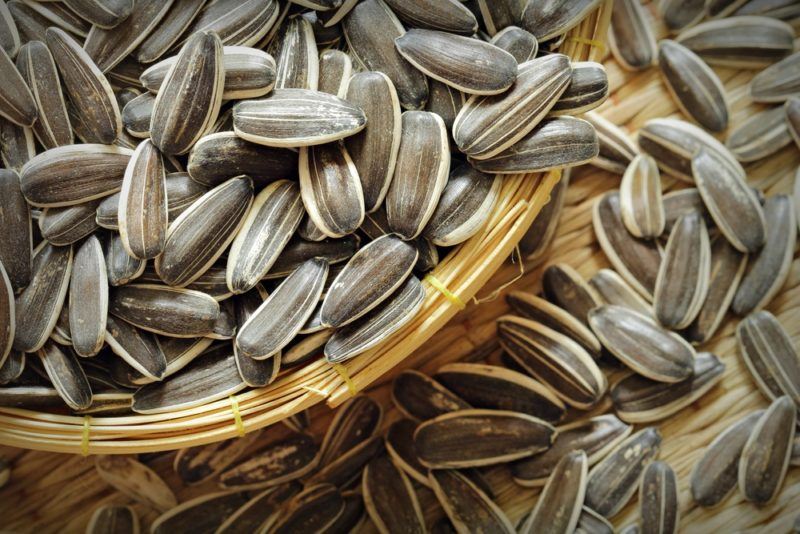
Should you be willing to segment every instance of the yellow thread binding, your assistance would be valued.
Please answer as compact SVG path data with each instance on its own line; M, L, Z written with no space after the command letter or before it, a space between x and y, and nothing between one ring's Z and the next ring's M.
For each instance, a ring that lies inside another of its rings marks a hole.
M601 54L605 52L606 46L604 42L583 37L579 36L569 36L565 40L575 42L581 44L585 44L596 48L600 50Z
M333 364L333 369L341 376L344 381L351 396L355 396L357 394L357 390L351 378L348 373L347 368L340 364Z
M90 430L91 426L91 417L87 415L84 419L81 444L80 448L82 456L87 457L89 454Z
M451 302L455 305L461 310L466 309L466 304L456 295L452 292L440 281L432 275L429 274L424 277L424 281L426 281L441 293Z
M229 397L231 404L231 410L233 414L235 424L239 437L244 437L246 433L245 427L243 422L239 408L238 401L234 395L230 395Z

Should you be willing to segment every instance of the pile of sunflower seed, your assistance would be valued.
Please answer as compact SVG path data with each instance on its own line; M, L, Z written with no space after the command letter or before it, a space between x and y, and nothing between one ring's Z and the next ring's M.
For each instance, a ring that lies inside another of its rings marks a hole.
M426 293L418 277L433 268L448 249L477 234L491 214L506 174L531 173L583 163L599 154L599 140L591 123L573 116L599 106L609 94L604 67L552 52L599 1L580 2L565 11L559 2L529 2L521 17L509 17L506 2L476 2L472 11L456 0L305 0L287 3L274 0L110 0L38 2L0 2L0 65L1 169L0 304L0 404L39 409L65 405L75 413L161 413L204 404L250 387L268 386L282 371L324 356L330 363L342 362L377 345L417 315Z

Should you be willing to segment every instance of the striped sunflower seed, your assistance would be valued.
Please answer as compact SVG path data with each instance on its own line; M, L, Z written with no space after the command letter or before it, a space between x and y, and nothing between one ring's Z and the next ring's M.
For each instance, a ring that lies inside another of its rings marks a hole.
M748 266L736 292L731 309L738 315L743 316L766 306L778 293L788 277L797 235L797 225L791 199L787 195L783 194L769 197L764 204L763 210L766 221L766 241L763 247L748 260Z
M12 351L5 357L5 361L0 366L0 385L6 385L16 381L21 377L26 367L26 354L20 351Z
M327 361L337 363L347 360L370 349L383 341L414 318L422 305L426 294L418 278L412 276L386 300L356 321L336 330L325 345L324 351Z
M29 87L39 113L36 121L32 127L34 133L41 144L47 149L72 144L73 137L65 102L61 89L59 76L53 57L45 44L40 41L31 41L21 47L16 62L18 70Z
M676 413L701 397L720 381L725 370L725 365L712 353L699 353L694 361L693 375L681 382L670 384L659 382L634 374L628 376L616 383L611 389L611 396L616 412L622 420L631 423L646 423L660 420Z
M713 241L711 249L711 263L708 290L704 303L694 321L684 334L691 343L704 343L713 337L725 316L732 302L744 273L747 262L747 256L734 249L721 235Z
M795 143L800 148L800 97L791 97L786 102L784 108L785 110L786 120L789 132Z
M435 380L415 370L405 370L398 374L393 381L392 388L392 401L401 413L414 420L425 421L450 412L470 409L469 404Z
M792 138L786 118L786 113L783 107L776 107L753 115L731 132L726 142L727 146L738 160L744 162L756 161L775 153L782 148L792 143Z
M20 177L22 191L29 203L37 206L54 207L78 204L106 196L118 191L121 187L125 169L133 153L131 150L108 145L83 144L59 147L42 152L25 164L21 172Z
M3 28L0 32L0 47L4 49L8 56L12 58L16 56L20 46L20 38L15 21L5 2L0 7L0 28ZM477 30L477 22L476 27Z
M255 360L239 352L234 344L234 351L237 368L242 379L249 387L263 387L272 383L277 376L282 363L282 353L278 352L272 357L266 360ZM235 304L235 318L238 331L257 310L268 295L261 285L256 287L237 298Z
M766 240L768 230L765 218L767 211L763 210L756 196L745 182L743 171L738 163L734 164L713 151L702 150L692 159L692 169L699 192L710 215L722 233L734 247L742 252L754 252L760 249ZM774 201L778 204L782 201Z
M278 512L278 521L270 527L269 531L278 534L288 534L294 532L326 532L329 527L337 521L344 511L345 505L344 499L338 489L329 484L320 484L315 486L306 486L305 490L297 495Z
M599 356L602 347L597 339L587 326L566 310L560 307L534 295L520 291L513 291L507 296L507 300L512 309L518 314L524 317L540 323L554 330L571 338L577 342L592 355ZM596 305L600 305L599 300Z
M453 246L465 241L477 233L485 224L489 217L502 185L500 177L487 175L465 164L452 171L435 210L424 231L424 236L434 244L440 246Z
M362 109L368 124L361 132L346 139L345 143L360 178L367 213L375 212L383 202L389 188L394 171L401 140L401 131L402 123L400 102L393 83L385 74L378 72L363 72L354 74L349 80L346 95L348 101Z
M148 139L139 144L130 160L125 172L119 199L118 226L123 245L130 256L141 259L155 258L163 251L168 227L168 216L166 178L164 163L161 153Z
M269 487L276 486L301 477L308 473L316 467L318 449L311 435L300 433L293 433L286 438L270 443L255 454L249 456L243 461L223 471L219 478L220 487L227 490L259 489Z
M412 533L424 533L426 530L423 512L416 494L411 482L402 470L395 466L388 456L384 454L371 460L364 470L362 482L362 491L365 507L377 530L383 534L396 531Z
M595 108L602 104L607 99L609 92L609 86L606 71L602 64L590 61L585 62L576 62L572 63L571 81L568 87L553 107L550 115L571 115L580 114Z
M588 282L600 297L602 302L605 304L617 305L625 307L644 315L649 316L653 315L652 307L637 293L614 271L610 269L600 269Z
M518 243L522 255L528 265L538 266L544 258L553 240L564 204L566 191L570 178L570 168L562 170L561 178L550 192L550 200L541 209L534 221Z
M74 410L86 409L92 402L92 390L85 374L73 353L67 350L62 350L58 345L51 341L47 341L43 346L36 351L47 377L65 404Z
M359 250L360 239L355 235L349 235L343 238L335 240L331 239L315 242L294 238L283 250L265 277L267 279L282 278L289 275L300 265L310 259L319 258L327 260L330 265L340 264L351 258Z
M71 10L82 18L91 23L102 28L113 28L128 18L133 11L134 5L134 0L64 0L64 4Z
M167 413L203 405L235 394L246 387L238 372L232 348L226 343L212 348L194 360L179 373L164 381L147 384L135 392L132 407L134 412L141 414ZM202 384L203 388L198 388L197 384Z
M102 246L96 236L92 235L80 245L75 253L71 272L70 289L69 323L72 344L75 351L79 356L87 357L96 355L103 347L109 303L107 275Z
M183 502L157 517L151 524L150 530L152 534L166 534L194 529L201 529L206 532L214 532L229 517L237 510L247 503L250 497L250 493L246 491L225 491L205 494Z
M367 0L356 5L350 12L343 24L344 33L350 52L363 69L369 71L380 71L386 74L395 86L400 103L406 109L418 110L423 108L428 98L428 89L425 75L416 69L402 57L395 47L395 40L406 32L396 16L382 0Z
M438 500L448 517L455 532L467 532L472 531L504 533L509 534L515 532L513 525L500 507L495 504L487 494L478 487L461 472L449 469L430 471L428 475L429 482Z
M144 93L130 101L122 108L122 123L125 130L130 136L137 138L145 139L150 137L150 130L153 112L156 96L150 93Z
M69 331L69 312L68 305L66 302L60 312L55 326L50 336L53 340L62 345L71 345L71 335Z
M24 2L20 0L10 0L5 3L12 18L17 31L20 43L36 40L43 41L46 29L51 25L46 18L31 7L29 2ZM9 53L10 58L14 56Z
M137 61L144 64L156 61L172 47L199 13L205 2L204 0L174 0L160 23L144 36L144 38L131 54Z
M714 507L721 503L730 494L737 484L739 464L741 454L754 426L763 414L765 410L756 410L743 417L723 430L709 445L701 458L694 466L691 473L690 484L691 495L694 502L704 507Z
M429 112L411 111L402 114L402 132L394 174L385 199L387 219L390 229L398 234L404 239L412 239L421 234L437 207L440 198L448 179L450 164L450 153L447 132L443 120L437 115Z
M51 27L46 30L46 42L56 64L65 88L77 116L86 128L86 142L108 144L112 143L118 136L122 129L120 110L108 80L86 52L69 34L58 28ZM77 125L72 123L74 129Z
M543 0L529 1L525 5L521 15L521 26L535 35L537 39L541 42L554 38L565 33L581 22L589 13L597 8L600 4L599 0Z
M73 263L73 255L72 246L56 247L46 244L36 250L32 263L32 272L29 285L20 293L15 302L15 324L16 324L13 348L25 352L35 352L43 346L55 326L66 296Z
M800 56L800 52L796 52L763 70L752 79L749 86L751 99L756 102L770 103L775 102L783 102L800 91Z
M193 35L183 46L175 62L170 68L155 100L151 121L151 137L154 144L164 153L172 155L186 153L199 138L206 134L217 119L222 99L225 71L222 61L222 43L215 33L204 32Z
M528 487L536 487L544 485L555 469L560 459L575 450L583 450L587 453L589 467L603 458L632 432L632 426L625 424L612 414L608 414L579 421L558 427L556 435L551 447L546 451L531 457L516 461L510 464L511 472L516 483Z
M0 210L0 226L6 230L0 234L0 262L3 266L12 288L12 294L17 293L28 285L31 277L32 227L29 207L21 190L20 179L16 172L12 170L2 169L0 173L0 198L3 198L3 210ZM0 136L0 144L4 140Z
M354 134L363 129L367 120L363 111L355 106L335 96L319 92L300 89L281 89L273 91L266 99L238 102L234 108L234 132L247 141L269 146L288 147L309 146L331 142Z
M0 388L0 406L4 406L31 409L63 407L64 403L61 399L57 391L48 384L47 386L37 385L13 385Z
M577 534L614 534L615 530L613 525L606 518L583 505L579 518L577 527L574 532ZM622 530L619 532L622 534L638 534L638 527L634 525L634 531Z
M262 528L268 528L277 518L277 513L282 505L295 496L301 491L302 487L296 483L287 483L274 488L268 488L255 496L226 519L219 527L216 532L220 534L242 532L255 532Z
M574 531L578 523L586 490L586 484L588 465L587 454L583 451L572 451L562 457L556 465L541 494L535 506L521 527L520 532L525 533L540 532L544 530L556 533L570 533Z
M74 243L90 234L98 228L95 220L95 215L98 201L92 201L87 203L57 208L46 208L39 217L39 229L43 238L53 245L62 246Z
M800 407L800 356L794 348L791 338L778 320L769 311L759 311L751 314L741 321L737 327L736 335L741 354L750 373L760 390L768 399L772 400L786 394Z
M109 308L110 313L142 329L166 336L187 338L207 335L211 332L220 312L218 303L211 297L198 291L153 284L132 284L115 288L111 293Z
M671 0L663 0L658 3L658 9L668 29L672 31L678 31L695 25L704 17L705 13L706 0L691 0L687 1Z
M473 35L478 29L478 23L474 14L465 6L457 0L445 0L440 2L428 0L387 0L385 2L400 19L411 27L442 31L467 35Z
M516 26L509 26L494 34L490 42L496 46L508 52L514 57L518 64L521 64L535 58L539 49L538 41L534 35L527 31Z
M93 513L90 519L86 529L87 534L138 534L140 531L139 519L134 510L130 506L112 505L106 505L96 509Z
M508 174L542 172L559 168L577 166L593 160L599 153L599 140L595 131L591 124L583 119L565 116L544 120L527 135L508 148L497 154L488 158L470 161L476 168L487 173Z
M18 126L10 121L0 117L0 158L7 169L20 172L24 165L26 163L36 155L36 151L35 140L32 128L22 127Z
M476 0L477 7L489 35L493 36L508 26L519 23L521 9L525 4L524 0Z
M755 0L739 7L734 15L753 15L770 16L774 18L778 18L784 20L790 20L797 17L798 11L798 6L793 2L786 0L771 1Z
M662 439L658 430L652 427L647 427L632 435L621 443L592 469L588 478L585 497L585 505L606 518L614 517L627 503L636 491L646 467L655 460L659 453Z
M153 334L141 330L113 316L108 316L104 334L105 341L114 353L143 376L153 380L160 380L164 378L167 370L167 361L164 353Z
M410 477L424 486L429 487L431 483L428 477L428 469L420 463L414 445L413 436L417 427L417 423L407 418L403 418L396 421L388 428L385 439L385 445L387 453L391 458L393 463L401 469Z
M776 398L755 423L749 436L742 450L738 468L738 487L746 500L759 504L769 503L778 495L784 480L791 456L796 427L796 405L789 396Z
M656 62L658 53L656 41L644 8L638 0L615 0L611 16L611 30L609 34L609 47L614 57L621 66L627 70L634 71L643 70L651 66Z
M498 366L468 363L452 363L439 368L433 378L475 408L502 410L525 413L552 423L558 422L564 415L566 410L564 403L550 390L537 381L519 372Z
M340 98L346 98L349 81L352 75L352 60L348 54L339 50L328 49L320 53L319 60L319 77L318 90L327 93L332 94Z
M513 316L499 317L497 322L501 345L513 360L529 374L552 389L559 398L571 406L581 409L587 409L596 404L603 396L607 387L606 379L590 355L577 343L570 338L534 321Z
M576 270L567 264L560 263L551 265L544 271L542 278L543 292L547 300L565 310L588 327L588 315L590 311L602 304L600 297Z
M748 0L708 0L706 7L708 18L716 19L726 17L730 15L744 4L748 3Z
M9 359L15 335L16 326L14 292L10 281L2 263L0 263L0 370L0 374L5 375L9 371L4 365Z
M377 434L383 419L383 408L369 396L361 395L352 399L340 408L329 425L320 447L319 462L322 467L330 464L355 447Z
M349 487L356 483L362 475L365 466L375 457L384 451L384 439L380 436L372 436L332 461L305 481L306 486L317 484L330 484L340 487Z
M660 326L648 317L624 307L613 305L604 305L589 312L589 324L604 347L623 363L638 374L655 381L670 383L681 382L692 375L695 351L690 344L677 335Z
M517 71L517 63L512 55L498 47L480 40L439 31L413 28L395 39L395 45L400 54L416 68L428 76L469 94L492 95L501 93L509 89L516 79Z
M25 79L4 49L0 49L0 72L4 80L4 84L0 90L0 116L19 126L28 127L32 126L38 117L37 104Z
M277 29L276 22L279 16L280 6L276 0L217 0L212 2L207 2L201 11L194 19L183 35L190 36L200 31L215 32L219 37L224 45L233 46L253 46L257 43L273 28Z
M711 65L743 69L763 69L792 53L793 49L794 32L790 25L782 21L767 17L757 16L737 16L729 18L706 21L679 34L675 40L690 49Z
M230 179L211 190L195 202L169 225L163 252L155 261L156 272L167 284L178 286L185 286L200 277L223 253L239 231L253 202L253 188L251 178L244 176Z
M599 144L599 154L589 163L604 170L622 175L639 151L635 144L631 141L624 130L595 112L589 111L582 117L593 125L598 138Z
M275 59L277 66L275 87L279 89L306 89L315 91L318 89L320 72L319 55L311 24L304 17L293 17L281 25L269 46L268 51Z
M215 477L242 456L246 450L256 442L258 438L264 438L259 431L248 433L241 438L226 440L205 445L181 449L176 453L172 468L186 486L194 486L207 481Z
M321 307L321 323L326 326L341 327L359 318L388 298L407 278L417 260L418 252L412 245L403 241L394 235L386 235L375 240L359 250L348 262L344 268L334 280Z
M181 370L207 349L214 343L212 339L204 337L189 338L155 337L161 351L166 356L167 366L163 379L171 376ZM135 387L153 382L155 381L143 375L128 365L121 359L115 359L111 370L114 380L128 387Z
M654 239L663 233L665 225L664 205L662 199L660 175L656 161L650 156L646 154L639 154L633 160L624 173L620 186L620 206L623 222L630 233L636 237Z
M707 66L699 56L681 44L671 40L662 40L659 44L659 52L658 61L666 86L683 112L694 119L705 128L713 132L722 132L728 127L729 111L724 88L716 73Z
M571 67L566 56L559 54L551 55L534 59L519 66L516 82L510 90L502 94L485 96L479 95L472 96L461 109L453 125L453 137L460 150L474 159L485 159L495 156L508 148L531 132L550 110L569 85L571 78Z
M172 490L159 476L156 472L130 456L120 455L98 455L95 461L96 471L100 478L122 494L144 504L163 512L177 506L178 502Z
M664 195L662 199L663 203L665 219L665 232L671 232L672 228L679 218L684 215L693 212L699 212L703 217L707 226L715 224L705 207L704 201L696 187L672 191Z
M414 443L421 463L431 469L445 469L484 466L507 462L529 456L548 449L552 443L555 432L554 427L540 419L526 414L496 410L469 409L448 413L422 423L415 432Z
M669 329L679 330L687 327L694 321L704 304L709 287L711 259L711 249L707 229L701 216L696 213L690 213L678 219L669 236L663 260L659 270L654 293L654 309L656 317L661 325Z
M675 472L668 464L662 461L656 461L647 466L642 477L639 495L642 533L652 533L674 534L678 532L679 514L677 479Z

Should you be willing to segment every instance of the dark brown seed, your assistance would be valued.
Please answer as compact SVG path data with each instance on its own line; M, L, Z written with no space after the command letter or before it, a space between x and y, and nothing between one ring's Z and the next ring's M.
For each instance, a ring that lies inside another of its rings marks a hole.
M614 271L610 269L600 269L589 281L589 285L594 288L597 293L605 304L610 304L624 306L647 316L652 316L653 312L651 306L637 293Z
M395 15L382 0L366 0L353 7L343 24L344 34L351 53L364 70L384 72L392 81L396 89L400 103L406 109L418 110L423 108L428 98L428 90L425 76L402 57L395 47L394 40L404 34L404 28Z
M639 374L656 381L670 383L679 382L692 375L695 352L691 345L682 338L660 326L648 317L623 307L612 305L605 305L590 311L589 316L589 324L605 348L623 363Z
M138 517L135 511L130 506L110 505L105 505L95 510L90 520L86 530L87 534L138 534L140 530Z
M234 466L227 469L219 477L220 486L224 489L257 489L276 486L303 476L316 467L317 463L317 447L311 435L300 433L295 433L284 439L271 443L257 453L248 457L243 461Z
M109 311L114 315L140 328L159 334L174 337L197 337L209 334L220 313L218 303L208 295L197 291L150 284L134 284L115 288L111 293Z
M556 533L569 533L573 532L578 523L583 503L586 486L588 463L587 454L583 451L572 451L562 457L556 465L541 494L535 506L519 531L523 533L529 533L546 531Z
M595 62L572 62L571 80L568 87L551 110L551 115L576 115L598 107L607 99L609 92L609 85L606 71L602 64Z
M385 440L385 446L387 451L393 462L409 476L418 482L426 486L430 485L427 468L420 463L414 445L413 436L418 424L411 420L403 418L396 421L390 426L387 432Z
M669 465L661 461L654 461L645 469L641 483L639 495L642 533L674 534L678 532L679 516L679 510L677 480L676 474Z
M277 74L275 88L280 89L298 89L317 90L319 83L319 54L311 25L304 17L293 17L283 22L266 50L274 57L277 64Z
M545 41L563 34L581 22L589 13L597 8L600 3L599 0L548 0L544 1L528 1L525 6L520 18L521 26L535 35L539 41Z
M72 409L77 410L88 408L92 401L92 392L85 374L74 355L70 352L64 351L52 341L49 341L36 351L48 377L64 402Z
M81 244L75 254L70 282L69 324L72 344L75 351L79 356L95 356L103 346L106 327L106 319L108 312L108 286L105 262L102 247L97 237L93 235Z
M13 288L1 261L0 264L0 374L6 376L8 371L4 365L8 358L11 351L15 335L16 324L15 313L15 305Z
M6 385L16 381L21 377L26 367L26 354L20 351L11 350L9 354L5 357L5 361L0 366L0 385ZM9 343L12 341L9 338Z
M664 232L665 222L664 206L662 200L662 185L656 161L650 156L646 154L641 154L636 156L625 171L620 186L620 206L623 222L631 234L640 238L655 239Z
M0 6L0 48L4 49L8 56L12 58L16 56L20 46L20 38L15 21L7 5L3 2Z
M490 42L508 52L514 57L518 64L526 62L536 57L538 50L538 41L533 34L523 29L516 26L507 26L493 36Z
M81 204L57 208L46 208L39 217L39 229L43 238L52 244L58 246L64 246L78 241L95 231L98 227L95 220L95 215L98 204L98 200Z
M609 34L609 45L614 57L623 68L634 71L646 69L655 63L657 58L657 46L650 22L645 14L645 10L638 0L615 0L611 16L611 30Z
M459 34L472 35L477 31L478 25L475 15L465 6L457 0L434 1L430 0L386 0L386 3L399 18L413 28L424 28L434 30L440 30Z
M627 503L636 491L645 468L656 459L659 453L662 439L658 430L652 427L647 427L634 434L621 443L590 472L587 484L585 505L607 518L615 516Z
M625 130L591 110L582 117L593 125L597 134L599 143L599 155L591 161L592 165L616 174L623 174L628 166L639 152L635 144L631 142Z
M19 126L28 127L32 126L38 117L37 104L26 81L4 49L0 48L0 71L4 80L0 94L0 116Z
M754 102L770 103L774 102L781 103L797 93L800 88L800 76L798 72L800 65L800 52L795 52L782 60L764 69L753 78L750 83L750 95Z
M150 137L150 131L153 109L155 102L156 96L146 92L128 102L122 109L122 123L127 133L133 137L146 139Z
M102 28L113 28L129 17L133 11L134 7L134 0L65 0L64 4L81 17L89 22Z
M234 351L238 370L244 382L251 387L263 387L271 383L277 377L282 361L282 354L278 353L266 360L255 360L239 352L234 345ZM241 328L259 307L267 295L266 291L261 285L254 288L235 300L235 311L237 330Z
M243 453L260 437L264 437L257 431L251 432L240 438L231 439L206 445L180 449L177 453L172 467L183 483L189 486L197 485L214 477L240 458Z
M542 284L545 297L554 304L564 309L587 326L589 312L602 304L601 298L574 268L566 264L555 264L548 267L543 273Z
M454 470L447 469L430 471L428 477L435 494L456 532L482 532L505 533L509 534L515 532L513 525L500 507L496 505L486 493L479 488L463 474Z
M763 210L766 221L766 241L763 247L748 260L748 266L736 292L731 308L736 314L743 316L763 308L778 294L788 277L796 241L797 231L796 215L789 195L783 194L769 197L764 204Z
M439 115L443 120L448 131L451 131L456 117L466 101L466 95L450 86L436 80L430 80L430 94L425 110Z
M165 243L168 224L166 176L162 154L149 140L144 140L136 149L126 169L120 194L118 218L119 233L126 250L132 257L143 259L154 258L162 252Z
M267 279L282 278L289 275L301 264L310 259L318 258L327 260L330 265L339 264L351 258L357 251L361 240L355 235L350 235L341 239L335 240L331 239L315 242L295 238L285 247L265 277Z
M796 145L800 148L800 97L791 97L786 102L784 106L788 129Z
M386 534L393 532L422 533L426 531L423 513L415 491L410 481L402 470L395 466L387 455L382 455L371 460L364 470L362 486L365 508L379 532Z
M18 126L10 121L0 117L0 156L5 167L10 170L20 172L24 165L26 163L36 155L35 137L31 128L23 127Z
M258 494L227 518L219 527L216 532L220 534L226 533L255 532L260 528L266 528L277 519L277 513L282 505L299 493L302 488L298 483L292 482L274 488L270 488Z
M321 52L319 59L319 79L318 90L327 93L335 95L341 98L346 98L349 81L352 75L352 61L347 53L337 50L330 49Z
M783 107L775 107L753 115L735 128L729 135L726 144L737 159L742 162L748 162L757 161L775 153L784 147L792 143L792 138L786 119L787 115Z
M682 216L688 213L697 212L703 216L707 226L715 224L706 209L702 198L696 188L688 188L669 192L663 196L663 201L665 221L665 231L670 232L675 223Z
M602 515L598 514L586 506L583 506L580 514L578 524L574 534L615 534L614 526L606 519ZM624 531L624 534L639 534L634 525L634 532ZM619 532L623 534L623 530Z
M658 8L667 28L673 31L677 31L694 25L702 19L705 13L706 0L666 0L659 3Z
M392 387L392 401L399 411L408 417L421 421L432 419L440 415L454 411L470 409L470 405L433 379L419 372L412 370L407 370L402 372L394 379Z
M339 409L331 422L320 446L319 461L321 467L327 466L363 442L377 434L382 422L383 414L382 407L370 397L364 396L356 396Z
M384 451L384 440L378 435L368 439L341 455L305 481L307 486L321 483L332 484L338 487L349 487L359 479L366 464L373 458Z
M150 63L156 61L167 52L196 17L205 3L205 0L174 0L163 18L161 23L147 33L132 54L136 60L142 63Z
M519 242L520 251L528 264L535 266L539 265L548 251L556 230L564 203L566 190L570 179L570 169L565 169L559 181L550 192L550 201L544 205L532 224Z
M765 504L770 502L778 495L784 480L791 456L796 427L796 405L789 396L776 398L756 422L742 450L738 470L738 486L745 499L758 504Z
M4 268L13 290L12 294L18 292L28 285L31 275L32 235L32 227L29 207L21 191L19 176L13 170L1 169L0 174L0 196L3 200L3 208L0 212L0 225L4 230L0 235L0 262ZM0 136L0 144L4 144L4 140Z
M154 335L136 328L122 320L109 315L105 328L105 340L114 353L137 371L146 377L153 380L160 380L164 378L167 368L166 356L158 344Z
M211 2L207 2L201 11L193 21L183 35L190 36L200 31L215 32L219 37L224 45L235 46L252 46L259 42L276 24L280 8L279 2L272 0L218 0Z
M222 492L208 493L183 502L156 518L151 525L151 534L167 534L195 529L205 532L214 532L229 517L248 502L251 493L246 491Z
M334 524L344 511L345 502L340 492L333 486L329 484L320 484L315 486L307 485L305 490L296 496L278 512L278 522L270 527L269 531L278 534L288 534L298 532L326 532L327 528Z

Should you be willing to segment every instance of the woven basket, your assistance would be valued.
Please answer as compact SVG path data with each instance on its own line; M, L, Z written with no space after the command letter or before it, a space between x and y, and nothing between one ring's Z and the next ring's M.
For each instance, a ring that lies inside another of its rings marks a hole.
M426 297L418 316L379 346L342 365L332 366L322 359L301 368L284 372L268 387L248 390L231 398L184 410L164 414L109 417L77 417L10 408L0 408L0 444L46 451L92 454L132 453L168 450L214 442L270 425L321 402L337 406L397 365L430 338L469 301L513 251L516 244L549 198L549 193L561 176L557 171L544 174L523 174L504 177L502 188L491 218L480 233L453 250L430 274L426 284ZM602 44L609 24L612 1L607 0L569 33L559 49L576 61L600 60L604 48Z

